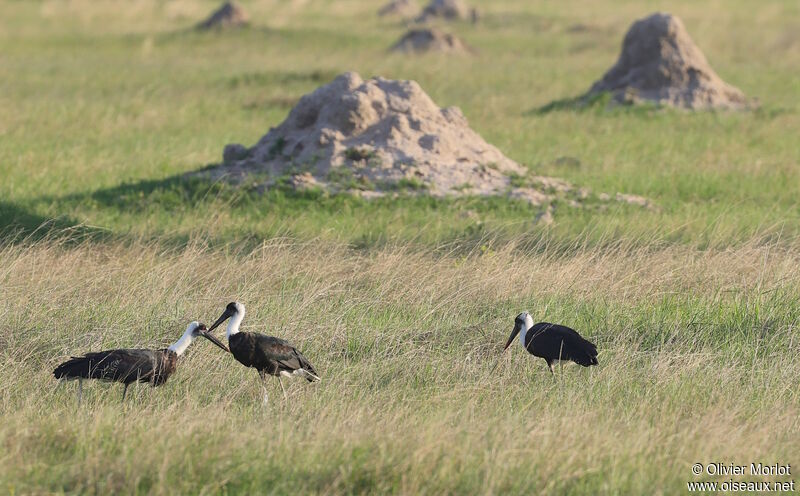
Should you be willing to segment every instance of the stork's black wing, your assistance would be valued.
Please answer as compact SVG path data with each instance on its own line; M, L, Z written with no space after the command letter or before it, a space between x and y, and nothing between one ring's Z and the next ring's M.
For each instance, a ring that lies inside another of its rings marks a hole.
M56 378L72 379L77 378L97 379L124 383L128 384L138 381L146 382L152 378L156 367L156 358L153 350L137 349L118 349L105 351L88 353L81 357L74 357L56 367L53 373Z
M312 374L305 377L310 381L315 380L318 376L313 367L303 355L286 341L282 339L257 333L239 332L229 337L229 347L236 360L246 366L255 368L261 372L273 375L278 375L283 371L291 373L300 370L304 370Z
M282 339L270 336L259 334L255 335L256 348L260 353L263 360L273 362L277 367L277 372L283 371L292 372L302 369L316 376L316 372L313 367L303 354L286 341ZM307 377L309 381L313 381L312 377Z
M302 369L317 375L313 367L303 354L285 340L278 338L259 334L257 337L258 349L262 351L264 357L278 364L280 370L292 372L296 370Z
M532 355L551 360L571 360L585 367L598 364L597 355L597 349L595 345L581 336L573 329L561 325L542 322L534 325L528 332L526 336L526 348Z

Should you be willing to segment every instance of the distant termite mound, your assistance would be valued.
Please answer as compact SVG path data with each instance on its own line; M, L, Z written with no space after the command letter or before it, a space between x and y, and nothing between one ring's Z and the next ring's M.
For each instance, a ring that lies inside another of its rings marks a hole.
M724 82L709 65L705 57L689 35L680 19L669 14L657 13L634 22L623 40L621 55L615 65L598 81L590 89L587 96L603 93L610 93L615 101L625 103L649 102L688 109L740 109L748 106L748 101L740 90Z
M423 10L416 20L419 22L425 22L436 18L448 20L463 20L468 19L477 20L478 15L476 9L470 9L463 0L432 0Z
M228 1L223 4L220 8L215 11L206 19L197 25L197 29L202 30L209 30L233 28L247 26L249 18L243 9L239 5L234 2Z
M387 3L378 11L378 15L382 17L387 16L393 16L405 18L412 18L419 13L419 7L415 0L392 0Z
M429 52L452 53L465 53L470 51L467 47L458 37L435 28L417 28L409 31L394 45L392 46L391 51L413 54L417 54Z

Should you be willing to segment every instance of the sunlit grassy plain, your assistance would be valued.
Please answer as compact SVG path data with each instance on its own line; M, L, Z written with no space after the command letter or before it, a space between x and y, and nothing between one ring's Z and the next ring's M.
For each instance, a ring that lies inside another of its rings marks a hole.
M483 22L451 28L479 51L474 57L414 58L386 54L385 49L404 31L401 23L374 17L379 1L244 1L256 26L236 33L198 34L188 29L216 4L198 0L77 1L1 1L0 38L0 334L0 491L14 493L359 493L684 493L693 462L800 464L800 338L796 329L800 318L800 144L800 7L796 2L682 1L670 3L721 76L761 102L760 110L740 114L597 108L538 111L549 103L579 95L615 61L623 34L632 20L665 6L655 2L571 1L564 2L482 1ZM506 200L366 200L275 192L262 196L174 178L219 159L226 142L252 143L283 118L295 99L344 71L417 80L439 105L458 105L482 136L537 173L559 176L598 192L640 194L656 201L657 211L625 207L574 209L557 203L552 227L535 223L539 209ZM319 385L292 384L287 405L274 384L268 409L260 405L257 376L203 341L191 348L175 376L161 389L137 387L124 407L119 386L86 386L84 409L76 412L74 385L57 386L49 371L70 354L116 346L155 346L172 342L191 318L211 322L234 297L248 305L247 327L288 338L307 354L324 378ZM601 366L588 370L567 366L555 383L543 365L515 346L491 372L515 315L520 310L576 327L599 345Z

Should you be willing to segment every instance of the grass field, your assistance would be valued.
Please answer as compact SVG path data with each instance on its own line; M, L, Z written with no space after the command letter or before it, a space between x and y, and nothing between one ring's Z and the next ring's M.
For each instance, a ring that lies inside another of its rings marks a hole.
M217 5L209 0L0 1L0 411L0 494L131 494L448 493L679 494L694 477L689 468L696 462L791 464L800 468L800 207L800 4L788 1L675 1L670 3L721 77L761 102L757 111L696 113L636 108L543 109L584 92L614 61L629 23L665 5L653 1L479 1L483 22L450 27L479 52L473 57L407 57L385 53L405 26L374 16L381 2L244 0L255 26L236 32L199 34L189 28ZM226 143L252 144L283 119L298 97L345 71L416 80L439 105L458 105L481 136L536 173L562 177L596 192L637 194L653 199L659 209L628 207L574 209L557 202L552 226L535 222L540 208L505 199L438 200L412 197L369 202L355 197L276 191L261 196L218 185L179 180L181 174L218 161ZM170 382L159 388L133 387L124 406L119 385L85 384L83 410L76 411L75 384L57 385L51 369L70 354L113 347L154 347L174 341L193 318L210 323L233 298L248 305L245 328L287 338L303 350L324 378L318 385L292 384L285 405L276 382L264 409L257 375L204 341L193 345ZM527 308L535 318L573 326L599 345L599 368L564 367L554 382L542 360L530 358L518 345L500 355L516 314Z

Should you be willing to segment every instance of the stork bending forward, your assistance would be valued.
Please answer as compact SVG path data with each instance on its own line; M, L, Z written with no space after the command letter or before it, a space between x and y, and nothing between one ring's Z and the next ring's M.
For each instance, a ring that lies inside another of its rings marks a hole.
M56 379L79 380L78 401L80 405L83 379L96 379L113 382L118 382L124 385L122 400L125 401L128 385L137 382L148 383L154 387L164 384L177 368L178 359L198 336L203 336L227 352L226 346L209 334L206 326L197 322L191 322L180 339L166 349L118 349L88 353L80 357L74 357L60 364L53 372Z
M560 361L571 361L586 367L598 365L596 345L585 339L576 331L566 326L544 322L534 324L529 312L523 312L516 317L513 330L505 346L504 351L512 344L516 336L520 334L520 342L527 351L534 356L542 358L546 361L551 372L555 377L554 366Z

